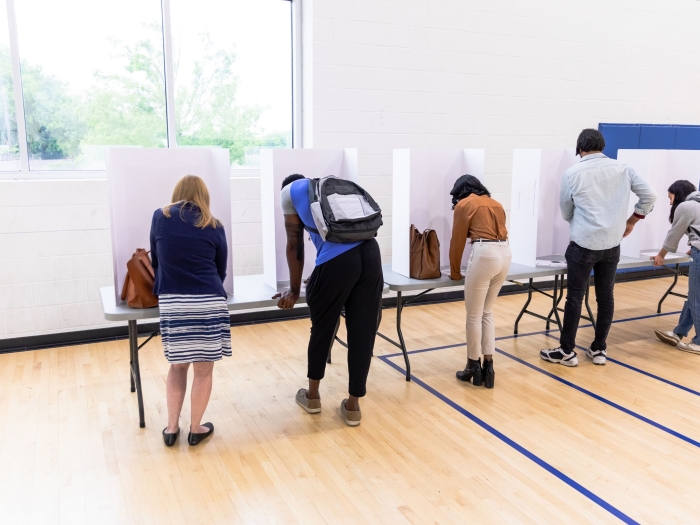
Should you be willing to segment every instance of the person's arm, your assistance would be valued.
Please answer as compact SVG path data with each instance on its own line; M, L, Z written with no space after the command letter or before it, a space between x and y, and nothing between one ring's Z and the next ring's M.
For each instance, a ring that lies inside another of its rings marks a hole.
M158 214L158 211L156 211L153 216L152 221L150 232L150 250L151 264L154 272L157 272L158 264L157 249L156 222L156 218Z
M451 238L449 255L450 263L450 278L453 280L461 280L463 277L461 273L461 263L468 235L469 225L469 217L464 208L458 205L454 211L454 219Z
M560 193L560 208L563 219L568 222L571 222L574 214L574 206L569 179L565 174L562 178Z
M284 217L287 241L286 248L286 255L290 276L290 288L281 294L277 294L272 298L279 298L278 307L282 309L291 309L299 299L302 275L304 266L304 242L303 233L304 229L300 217L296 214L291 215L285 214Z
M637 174L635 170L629 167L629 173L631 190L639 199L635 206L633 214L628 218L623 238L631 234L635 225L639 220L643 219L652 211L657 198L656 192L653 188L644 178Z
M226 235L223 227L220 223L217 228L220 232L220 241L216 249L215 262L217 268L217 272L222 282L225 280L227 273L227 265L228 251Z

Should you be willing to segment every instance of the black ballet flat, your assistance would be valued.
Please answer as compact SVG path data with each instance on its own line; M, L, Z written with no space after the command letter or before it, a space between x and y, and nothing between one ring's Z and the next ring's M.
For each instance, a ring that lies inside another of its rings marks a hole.
M204 433L194 433L190 432L188 436L188 442L190 446L195 446L208 437L214 432L214 427L212 423L208 422L201 425L210 429L209 431Z
M178 431L174 433L168 433L166 432L167 428L167 426L162 432L165 445L169 447L171 447L175 444L177 439L180 432L179 428Z

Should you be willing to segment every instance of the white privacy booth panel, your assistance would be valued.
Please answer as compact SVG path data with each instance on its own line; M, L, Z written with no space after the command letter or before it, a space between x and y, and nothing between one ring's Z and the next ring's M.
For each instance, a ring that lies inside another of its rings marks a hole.
M395 149L393 159L392 257L392 271L408 277L410 273L410 227L412 223L421 232L427 229L432 229L436 231L440 244L440 263L442 267L449 266L449 252L453 221L453 212L450 192L456 180L462 175L469 174L483 180L484 174L484 149L450 149L438 150L416 149ZM463 257L463 264L465 264L470 252L468 247Z
M569 224L562 218L559 204L562 174L569 168L579 162L573 148L564 149L514 149L509 236L509 240L513 257L512 262L532 267L537 266L537 258L549 255L560 255L564 253L569 241Z
M621 255L638 258L651 252L658 253L670 227L669 216L671 207L667 194L668 187L677 180L688 180L697 187L700 177L700 151L692 150L618 150L618 160L629 165L656 190L658 197L653 210L643 221L638 222L631 234L621 242ZM637 196L631 193L628 213L633 214ZM685 253L688 239L685 235L680 241L678 251Z
M283 215L280 203L281 186L284 179L291 174L301 174L308 178L319 178L332 175L357 182L358 174L358 154L356 149L263 149L260 158L261 194L263 241L263 271L266 284L277 290L289 284L289 272L286 259L286 235ZM305 231L305 261L303 275L304 280L308 278L314 269L316 249Z
M150 249L150 229L154 211L170 203L175 184L182 176L190 174L200 176L208 186L212 214L223 223L229 250L227 264L227 275L223 285L227 293L233 294L233 259L231 251L231 222L230 171L229 150L219 148L162 148L114 147L107 150L107 173L111 227L112 251L117 305L121 303L120 293L127 273L126 264L137 248Z

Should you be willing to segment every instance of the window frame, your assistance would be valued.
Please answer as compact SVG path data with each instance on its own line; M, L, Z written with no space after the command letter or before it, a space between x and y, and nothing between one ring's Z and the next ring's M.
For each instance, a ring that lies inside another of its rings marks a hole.
M16 16L15 0L6 0L13 82L14 98L20 159L20 171L0 171L0 180L28 180L105 179L106 170L30 170L26 128ZM302 67L301 63L302 51L301 37L302 17L301 0L278 0L290 3L292 81L290 107L292 122L292 148L302 148ZM176 138L173 55L170 0L161 0L161 16L163 44L166 109L167 148L177 147ZM244 168L236 167L235 171L248 170L254 171L258 168Z

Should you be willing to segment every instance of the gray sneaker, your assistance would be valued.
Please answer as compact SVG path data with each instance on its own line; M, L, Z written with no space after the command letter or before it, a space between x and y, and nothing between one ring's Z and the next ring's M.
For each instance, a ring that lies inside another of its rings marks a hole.
M667 344L672 346L676 346L680 341L681 343L682 336L680 336L671 331L667 331L655 330L655 334L659 340Z
M361 410L354 411L350 411L346 409L346 405L347 399L344 399L340 406L340 412L341 416L345 421L348 426L359 426L361 421Z
M686 343L680 342L676 345L678 349L683 351L696 354L700 354L700 345L699 345L692 343Z
M321 402L320 397L317 399L308 399L308 390L304 388L300 388L295 397L296 403L300 406L307 412L311 414L321 413Z

